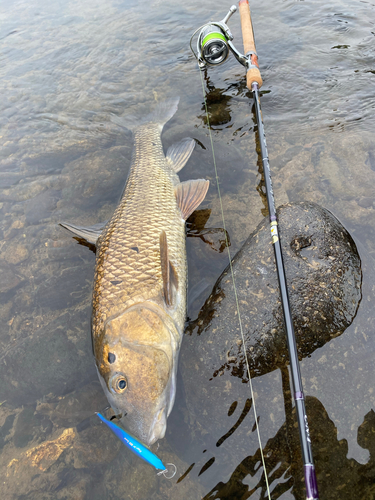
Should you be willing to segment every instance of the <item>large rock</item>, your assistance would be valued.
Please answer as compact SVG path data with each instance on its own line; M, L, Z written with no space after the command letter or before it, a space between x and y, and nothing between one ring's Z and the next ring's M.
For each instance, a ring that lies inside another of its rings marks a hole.
M264 220L248 239L232 261L233 272L238 300L238 308L229 266L222 274L196 320L188 326L181 356L181 363L185 385L197 385L191 370L192 360L199 365L199 375L209 380L229 370L231 374L247 381L246 367L238 316L239 309L252 377L264 374L288 363L286 339L274 257L268 221ZM350 235L335 217L328 211L313 203L304 202L282 206L278 211L283 254L299 356L307 356L333 338L343 333L355 316L361 297L361 262L354 242Z
M204 479L206 487L211 490L219 477L236 468L248 456L257 456L258 443L253 407L256 401L257 420L261 419L262 443L275 436L285 420L285 396L289 381L280 380L279 366L285 374L288 357L274 256L268 220L264 220L251 235L232 261L239 308L251 372L254 395L249 387L232 277L228 267L221 275L195 321L188 324L180 355L180 378L178 382L178 396L175 407L168 421L167 437L171 440L185 422L186 431L174 445L188 463L195 464L190 476ZM361 297L361 264L354 241L337 219L328 211L311 202L284 205L278 212L284 259L299 355L308 356L331 339L343 333L355 317ZM254 476L249 487L257 489L258 479Z

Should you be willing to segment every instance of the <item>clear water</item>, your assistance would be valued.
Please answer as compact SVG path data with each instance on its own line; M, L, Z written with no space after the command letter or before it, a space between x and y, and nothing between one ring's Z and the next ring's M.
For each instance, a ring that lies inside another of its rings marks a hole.
M203 398L195 408L185 399L183 373L179 374L177 401L169 419L167 435L154 449L165 462L175 462L179 471L172 481L156 477L154 470L120 446L115 437L97 423L93 413L106 405L94 368L89 330L94 254L56 225L63 220L90 225L108 219L112 214L127 175L132 149L130 132L115 125L112 115L145 116L157 101L173 95L181 95L179 110L163 131L165 148L187 135L201 142L180 177L184 180L195 177L215 178L203 105L201 77L189 47L190 34L205 21L223 19L231 3L190 1L183 3L152 1L26 1L3 0L0 5L0 225L1 244L0 319L0 455L1 499L224 499L267 498L251 409L236 427L250 393L244 384L235 410L229 411L239 390L233 379L219 402ZM313 442L321 499L375 499L374 329L375 157L374 137L375 73L375 5L360 0L266 2L251 5L263 82L262 108L277 204L305 200L317 202L334 213L356 240L363 266L363 298L353 324L345 333L302 361L301 367ZM207 72L203 85L208 102L228 233L233 254L265 215L264 202L257 189L259 182L251 96L245 86L243 69L232 57L225 65ZM304 499L296 434L291 417L290 396L279 370L254 380L262 444L273 468L268 471L272 499ZM191 299L189 317L194 317L226 263L225 256L211 249L199 238L188 238ZM217 191L213 182L203 208L212 209L208 227L222 227ZM237 45L241 49L240 17L236 13L229 22ZM287 420L287 446L281 440ZM235 431L216 445L233 427Z

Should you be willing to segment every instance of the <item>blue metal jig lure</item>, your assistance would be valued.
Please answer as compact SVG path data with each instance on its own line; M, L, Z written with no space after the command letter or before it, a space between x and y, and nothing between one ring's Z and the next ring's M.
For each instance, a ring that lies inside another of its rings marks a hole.
M122 442L137 455L160 471L156 475L164 475L167 479L171 479L175 475L176 471L176 465L168 463L167 466L172 466L172 470L168 470L164 465L161 460L144 445L141 442L131 435L118 425L111 421L106 419L101 413L97 412L97 416L99 417L101 421L105 423Z

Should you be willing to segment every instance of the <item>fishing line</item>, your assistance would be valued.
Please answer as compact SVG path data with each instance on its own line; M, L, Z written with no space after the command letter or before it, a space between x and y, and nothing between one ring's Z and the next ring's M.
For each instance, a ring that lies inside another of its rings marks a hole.
M230 50L236 58L246 69L247 87L253 94L255 112L258 131L269 216L270 226L280 293L289 357L293 396L295 403L302 455L307 500L318 500L319 496L306 409L294 327L289 298L277 218L276 207L273 192L266 140L260 104L260 89L263 83L259 67L248 0L239 0L239 6L242 35L245 54L241 54L232 43L233 37L226 22L237 9L234 4L224 19L217 23L210 22L202 28L197 38L197 53L193 52L198 62L199 69L204 70L207 66L214 66L222 64L226 59ZM217 184L222 213L223 224L225 224L217 173L216 174ZM232 277L236 300L237 295L231 266ZM230 264L231 265L230 252L227 245ZM243 337L241 321L239 316L241 333ZM208 124L208 114L206 102L205 103ZM212 152L214 157L213 145L211 137ZM245 358L248 367L248 363L245 350ZM202 78L203 93L204 95L204 86ZM238 303L236 308L239 315ZM251 384L249 371L249 380Z
M211 145L215 174L216 182L218 193L223 226L225 237L225 241L227 250L235 298L237 312L242 340L243 349L244 353L249 381L251 396L253 403L254 414L258 439L265 479L268 497L271 500L268 479L261 440L257 414L256 410L256 406L252 383L248 358L246 350L245 341L241 318L238 298L234 275L231 256L228 241L224 215L223 205L220 191L219 180L217 169L212 136L205 93L204 83L202 73L203 73L200 69L199 71L201 78L202 88L208 128Z

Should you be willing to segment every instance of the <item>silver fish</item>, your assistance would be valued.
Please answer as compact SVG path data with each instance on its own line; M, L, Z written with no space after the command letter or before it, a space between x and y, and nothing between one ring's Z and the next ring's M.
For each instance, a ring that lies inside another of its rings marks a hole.
M99 225L88 228L62 224L77 235L96 245L96 261L92 313L92 333L93 347L99 378L111 406L127 429L148 445L165 436L167 418L173 407L176 390L176 373L186 314L187 267L185 241L185 221L204 199L210 182L203 179L180 182L177 172L184 167L194 148L195 140L187 138L170 147L165 157L160 136L164 125L176 112L179 98L163 101L134 131L134 147L129 176L121 199L112 217L103 228Z

